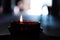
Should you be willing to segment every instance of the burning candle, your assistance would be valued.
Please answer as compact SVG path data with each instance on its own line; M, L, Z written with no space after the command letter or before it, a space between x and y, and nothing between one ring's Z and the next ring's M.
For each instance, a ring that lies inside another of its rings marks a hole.
M11 32L11 36L12 34L15 38L15 34L16 35L19 35L17 36L16 37L18 37L21 36L19 37L26 38L26 40L30 40L28 39L33 40L37 39L38 40L39 39L40 31L40 23L38 22L33 21L29 20L23 20L22 14L20 17L20 20L12 22L11 25L10 29L8 30ZM24 37L22 37L22 36L23 36Z

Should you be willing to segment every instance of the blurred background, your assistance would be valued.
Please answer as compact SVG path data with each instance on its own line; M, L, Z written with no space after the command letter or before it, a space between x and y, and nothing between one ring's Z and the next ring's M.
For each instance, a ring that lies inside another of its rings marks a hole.
M43 29L43 33L49 36L53 36L60 37L60 0L32 0L34 1L31 0L27 1L29 0L24 0L24 5L25 3L24 7L25 9L24 10L26 11L22 12L23 18L23 19L28 20L37 21L41 23L41 29ZM9 26L11 22L13 22L15 20L19 20L19 17L17 12L15 15L14 10L14 9L17 5L16 4L16 0L0 0L0 35L10 35L9 30L8 32L8 28L11 26ZM15 12L17 10L16 8Z

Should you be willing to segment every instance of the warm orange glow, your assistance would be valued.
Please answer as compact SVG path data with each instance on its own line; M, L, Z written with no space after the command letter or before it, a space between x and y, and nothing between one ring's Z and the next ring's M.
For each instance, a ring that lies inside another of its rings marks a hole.
M23 23L23 18L21 14L20 18L20 22Z

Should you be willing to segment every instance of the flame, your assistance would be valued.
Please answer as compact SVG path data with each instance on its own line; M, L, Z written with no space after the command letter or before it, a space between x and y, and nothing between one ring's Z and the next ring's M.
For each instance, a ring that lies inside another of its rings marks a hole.
M21 14L20 19L21 24L23 22L23 18Z

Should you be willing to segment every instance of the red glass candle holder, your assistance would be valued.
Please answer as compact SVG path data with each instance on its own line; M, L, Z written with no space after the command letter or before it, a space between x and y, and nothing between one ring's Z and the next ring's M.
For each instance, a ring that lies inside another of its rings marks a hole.
M26 38L26 40L38 40L39 39L40 29L40 23L38 22L27 20L23 20L23 23L21 25L20 21L15 21L11 23L11 28L10 26L9 30L12 36L17 37L15 38L19 37L22 38Z

